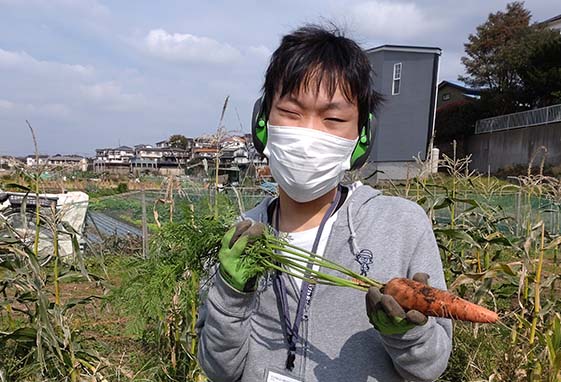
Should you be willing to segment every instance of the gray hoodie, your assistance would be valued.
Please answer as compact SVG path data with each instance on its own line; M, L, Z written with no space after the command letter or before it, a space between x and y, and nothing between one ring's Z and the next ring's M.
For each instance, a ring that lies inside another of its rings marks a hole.
M364 293L353 289L319 285L315 289L307 320L302 320L294 370L289 374L284 368L287 356L287 345L281 325L281 314L272 285L272 276L263 277L255 293L242 293L233 289L217 274L214 279L200 312L199 363L209 378L215 382L229 381L256 382L265 381L266 369L271 368L285 372L293 378L307 382L376 381L386 382L410 380L415 381L431 381L437 379L445 370L451 350L452 325L450 320L430 317L426 325L414 328L402 335L381 335L371 325L366 314ZM415 203L399 197L386 196L368 186L359 186L349 197L340 208L329 237L324 256L360 274L361 268L356 255L364 250L369 250L373 255L367 276L384 283L395 277L412 277L417 271L430 274L430 285L442 289L446 288L439 252L430 221L422 208ZM267 207L272 199L266 198L256 207L243 217L267 223ZM290 318L294 320L299 294L293 281L287 283Z

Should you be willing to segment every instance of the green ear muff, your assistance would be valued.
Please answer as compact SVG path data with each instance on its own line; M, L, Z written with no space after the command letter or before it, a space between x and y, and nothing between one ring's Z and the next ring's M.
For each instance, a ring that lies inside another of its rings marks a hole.
M363 126L361 130L360 135L351 157L351 170L362 166L367 159L371 147L370 137L372 128L372 124L373 116L370 112L368 118L368 126Z
M263 107L265 107L264 96L256 100L254 104L251 124L252 128L252 133L253 143L254 147L259 154L263 154L263 152L267 143L267 137L268 133L267 124L267 114Z
M353 169L358 160L364 157L368 150L369 145L368 142L368 138L366 134L366 130L364 127L361 129L361 133L356 145L353 151L351 158L351 169Z
M257 127L255 133L256 133L256 137L259 141L261 143L261 147L264 149L267 143L267 127L266 129L267 124L265 120L263 118L259 118L258 122L257 123Z

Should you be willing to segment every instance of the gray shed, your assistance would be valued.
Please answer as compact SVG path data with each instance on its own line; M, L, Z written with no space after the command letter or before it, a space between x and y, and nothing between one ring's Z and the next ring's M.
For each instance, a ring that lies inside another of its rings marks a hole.
M414 157L425 160L430 152L430 147L434 124L439 64L441 49L434 47L385 45L366 50L375 74L374 81L376 90L386 97L376 116L376 127L374 135L374 145L368 162L363 171L366 176L377 170L384 171L376 175L376 179L404 179L418 175L420 169L416 164Z

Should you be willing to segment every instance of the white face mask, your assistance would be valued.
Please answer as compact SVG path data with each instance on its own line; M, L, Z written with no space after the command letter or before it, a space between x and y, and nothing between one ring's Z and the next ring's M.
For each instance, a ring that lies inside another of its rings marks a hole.
M268 125L268 131L267 144L264 150L264 155L268 156L271 173L275 180L291 199L302 203L314 200L324 195L337 186L342 179L345 171L350 169L351 156L358 139L351 140L309 128Z

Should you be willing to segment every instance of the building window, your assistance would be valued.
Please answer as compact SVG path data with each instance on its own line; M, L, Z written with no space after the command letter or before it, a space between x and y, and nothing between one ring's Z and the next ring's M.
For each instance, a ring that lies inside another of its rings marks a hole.
M450 93L444 93L442 96L442 101L446 101L450 100L451 96Z
M392 95L398 95L400 92L401 75L402 67L402 63L397 63L395 64L394 65L393 74Z

